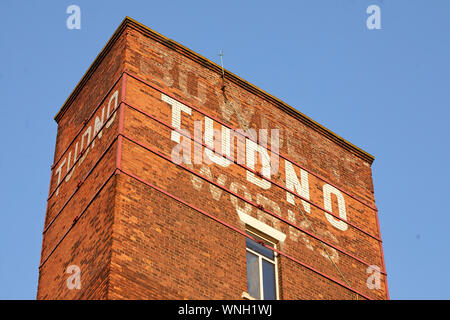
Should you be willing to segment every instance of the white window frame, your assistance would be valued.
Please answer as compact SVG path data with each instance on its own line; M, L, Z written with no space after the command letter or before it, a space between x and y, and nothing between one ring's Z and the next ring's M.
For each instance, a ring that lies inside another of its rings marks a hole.
M277 259L278 255L277 252L273 252L274 254L274 259L272 260L257 252L251 249L246 246L246 251L250 252L258 257L259 276L260 292L260 296L259 300L265 300L264 299L264 294L262 264L262 259L263 259L270 263L274 265L275 289L275 296L276 300L279 300L279 294L278 271L278 264ZM256 233L252 230L246 229L246 233L256 237L256 238L260 238L266 242L268 242L273 248L277 249L277 244L273 240L269 239L263 235ZM256 297L252 297L247 293L252 299L258 300Z

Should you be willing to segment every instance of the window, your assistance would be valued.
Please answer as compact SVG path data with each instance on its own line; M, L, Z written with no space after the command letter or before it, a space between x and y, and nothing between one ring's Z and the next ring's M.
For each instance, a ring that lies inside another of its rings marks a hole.
M247 287L248 293L252 298L264 300L273 300L277 299L278 292L277 283L277 274L276 253L260 244L246 237L246 249L247 271ZM247 233L271 247L275 247L275 243L255 234L247 229Z

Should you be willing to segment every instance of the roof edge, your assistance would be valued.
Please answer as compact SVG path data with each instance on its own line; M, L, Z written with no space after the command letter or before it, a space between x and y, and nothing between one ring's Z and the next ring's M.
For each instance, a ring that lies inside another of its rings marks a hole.
M180 53L203 66L221 75L222 75L222 68L217 64L204 57L182 45L162 35L146 26L131 18L126 16L112 36L85 73L54 118L58 123L62 116L100 64L127 26L135 29L141 32L171 49ZM356 155L370 164L374 161L375 157L369 153L354 145L345 139L333 132L284 102L245 80L225 69L224 71L226 79L240 86L258 96L270 102L282 110L313 129L322 134L340 146Z
M83 87L93 74L96 70L105 57L109 52L126 27L130 18L129 17L125 17L119 26L99 53L89 67L75 87L70 94L60 109L54 117L54 120L58 123L61 118L65 112L79 93Z

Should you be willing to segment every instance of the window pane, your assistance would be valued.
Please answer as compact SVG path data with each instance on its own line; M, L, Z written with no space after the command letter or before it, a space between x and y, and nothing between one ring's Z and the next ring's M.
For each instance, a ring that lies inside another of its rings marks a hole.
M267 248L248 238L246 238L246 244L247 248L248 248L263 255L268 258L274 260L274 252L271 250Z
M255 255L247 251L247 287L248 292L251 296L255 298L260 299L260 283L259 268L258 257Z
M275 268L274 264L268 262L263 259L262 261L263 277L264 300L275 300L276 298L275 283Z

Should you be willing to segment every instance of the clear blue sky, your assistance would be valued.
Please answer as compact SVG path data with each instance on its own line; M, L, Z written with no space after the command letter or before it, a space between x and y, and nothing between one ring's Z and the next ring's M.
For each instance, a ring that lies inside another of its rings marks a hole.
M391 299L450 299L450 239L449 180L450 52L450 0L356 0L262 1L35 1L1 0L0 5L0 63L1 175L0 192L2 207L0 217L0 299L35 299L43 225L57 127L53 118L79 80L122 20L127 15L218 63L218 51L223 48L225 68L274 95L376 157L373 169L376 202L379 210ZM66 29L66 7L75 3L81 7L81 30ZM366 26L366 9L371 3L381 7L381 30L368 30Z

